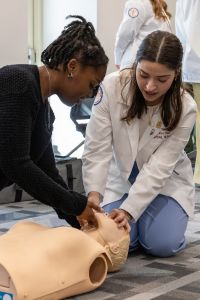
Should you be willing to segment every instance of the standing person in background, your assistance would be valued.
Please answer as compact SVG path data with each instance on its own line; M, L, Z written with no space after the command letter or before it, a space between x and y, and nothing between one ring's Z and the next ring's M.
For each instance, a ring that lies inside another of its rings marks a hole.
M54 156L52 148L51 140L54 118L53 112L50 107L48 99L51 95L56 94L64 104L70 106L81 101L84 97L93 97L106 72L108 59L98 39L97 39L93 25L80 16L70 16L76 19L66 26L59 37L54 41L42 52L41 59L44 65L40 67L33 65L12 65L6 66L0 69L0 190L9 185L15 183L37 200L53 207L61 218L65 219L72 225L76 227L80 227L76 217L79 216L80 222L85 220L89 223L96 223L93 209L100 210L99 206L87 201L87 197L69 190L66 184L59 174L56 168ZM66 127L62 130L68 130Z
M119 27L116 37L114 53L116 66L121 69L125 68L129 68L133 65L138 47L144 38L150 33L157 30L171 31L170 22L171 15L168 11L166 2L162 0L128 0L125 5L123 19Z
M182 43L184 51L183 64L183 82L192 84L193 91L195 102L196 100L198 110L197 114L196 127L196 145L197 151L195 167L194 174L194 181L198 190L200 187L200 37L200 0L177 0L176 5L176 18L175 16L176 33Z
M188 221L188 217L193 215L194 201L194 193L193 174L190 161L184 150L189 138L196 119L196 104L192 97L182 89L182 77L181 70L183 51L180 41L174 34L163 31L154 31L145 38L141 44L137 53L135 62L132 68L115 72L107 76L101 85L93 107L91 118L87 126L84 152L83 157L83 179L86 192L90 201L99 204L103 198L102 206L118 224L118 226L124 226L127 220L132 220L130 250L135 250L139 244L150 254L162 257L171 256L185 248L186 242L184 236Z

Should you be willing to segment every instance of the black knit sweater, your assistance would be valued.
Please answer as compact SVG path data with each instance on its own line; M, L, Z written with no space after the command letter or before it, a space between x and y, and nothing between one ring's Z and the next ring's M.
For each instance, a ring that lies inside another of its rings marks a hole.
M33 65L11 65L0 68L0 190L6 186L14 182L36 199L44 203L53 207L65 215L78 215L83 211L86 206L87 201L86 197L75 192L69 191L65 183L59 174L56 168L51 142L51 138L54 116L47 100L43 103L41 92L38 67Z

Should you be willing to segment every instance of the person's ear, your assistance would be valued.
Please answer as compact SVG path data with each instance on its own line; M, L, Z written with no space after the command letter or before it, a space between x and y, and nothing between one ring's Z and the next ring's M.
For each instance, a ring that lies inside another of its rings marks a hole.
M79 71L80 67L80 63L76 60L78 59L73 58L72 59L71 58L69 62L68 62L66 70L67 70L67 77L70 79L74 77Z

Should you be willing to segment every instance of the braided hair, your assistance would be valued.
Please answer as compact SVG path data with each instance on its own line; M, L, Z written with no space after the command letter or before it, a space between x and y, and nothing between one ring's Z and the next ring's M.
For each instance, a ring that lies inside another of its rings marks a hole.
M76 18L76 19L63 28L64 29L59 37L55 40L42 52L41 57L41 61L51 69L57 69L58 65L63 64L63 70L65 71L67 67L67 63L73 58L75 58L79 61L82 66L91 66L95 68L108 64L108 58L106 55L104 50L95 34L95 30L91 22L87 22L84 17L76 15L70 15L65 18L67 19L72 18Z

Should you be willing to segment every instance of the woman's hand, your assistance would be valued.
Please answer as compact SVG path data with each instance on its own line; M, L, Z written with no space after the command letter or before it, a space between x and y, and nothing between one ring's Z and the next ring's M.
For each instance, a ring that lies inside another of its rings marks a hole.
M113 209L109 215L109 217L113 219L117 224L118 228L123 228L128 232L130 232L131 229L128 221L131 221L131 215L127 212L121 209Z
M99 193L95 191L91 191L88 195L88 201L89 201L99 206L100 202L100 194Z
M93 201L88 198L87 205L83 212L77 217L77 219L79 222L81 227L89 226L93 226L97 228L98 226L97 219L96 221L95 212L93 211L102 212L102 208L100 207L98 203L94 203Z

